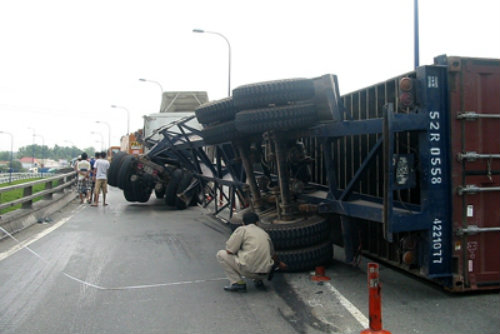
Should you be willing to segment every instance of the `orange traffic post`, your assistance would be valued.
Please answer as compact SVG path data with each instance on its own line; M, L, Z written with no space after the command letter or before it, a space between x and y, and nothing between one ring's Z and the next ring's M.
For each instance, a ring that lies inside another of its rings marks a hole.
M368 277L369 299L369 329L362 330L360 334L392 334L388 331L382 329L382 317L381 294L381 285L379 279L379 264L375 263L368 263Z
M315 267L315 275L311 276L311 280L316 281L320 281L318 282L325 281L329 281L330 279L330 277L326 276L325 273L325 267L323 266L319 266Z

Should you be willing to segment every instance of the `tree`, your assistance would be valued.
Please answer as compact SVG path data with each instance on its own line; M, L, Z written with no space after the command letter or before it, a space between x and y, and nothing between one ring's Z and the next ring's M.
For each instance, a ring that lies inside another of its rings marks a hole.
M0 160L3 161L8 161L10 160L10 156L11 152L9 151L1 151L0 154ZM15 158L15 151L13 155Z

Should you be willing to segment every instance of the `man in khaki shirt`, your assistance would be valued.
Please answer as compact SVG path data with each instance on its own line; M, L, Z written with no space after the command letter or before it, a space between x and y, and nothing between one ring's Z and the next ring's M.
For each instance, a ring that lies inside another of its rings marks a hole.
M254 224L259 220L258 215L252 212L248 212L243 215L243 226L238 227L233 233L227 241L225 250L220 250L217 254L217 259L223 268L231 284L223 288L227 291L246 291L246 284L242 277L254 279L255 286L258 288L264 288L263 279L267 277L276 261L280 268L284 268L286 265L278 261L274 253L274 248L271 240L268 234L262 229Z

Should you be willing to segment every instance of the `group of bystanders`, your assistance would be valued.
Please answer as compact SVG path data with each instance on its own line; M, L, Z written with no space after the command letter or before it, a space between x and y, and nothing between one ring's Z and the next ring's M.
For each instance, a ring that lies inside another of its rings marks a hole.
M80 203L87 203L92 205L90 206L98 206L100 193L102 190L103 196L103 205L106 206L107 182L107 174L110 164L106 157L106 152L95 152L95 158L89 159L87 153L83 152L75 165L75 170L78 176L77 189L80 199Z

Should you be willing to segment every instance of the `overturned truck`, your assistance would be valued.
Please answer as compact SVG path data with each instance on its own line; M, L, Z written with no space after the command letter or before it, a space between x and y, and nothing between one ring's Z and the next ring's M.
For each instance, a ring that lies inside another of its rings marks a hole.
M361 254L384 261L456 292L500 288L500 60L440 56L430 65L340 97L336 76L330 74L311 79L289 79L245 85L234 89L232 97L204 104L196 109L195 114L157 129L160 139L145 139L149 152L139 157L120 153L113 159L109 173L109 184L121 188L127 201L147 202L153 192L168 205L183 209L195 204L201 205L234 228L241 224L241 214L250 209L259 214L261 227L270 234L279 255L292 271L306 270L330 262L333 256L332 242L344 247L347 262L356 264ZM204 128L193 126L194 117Z

